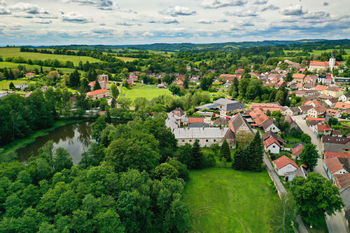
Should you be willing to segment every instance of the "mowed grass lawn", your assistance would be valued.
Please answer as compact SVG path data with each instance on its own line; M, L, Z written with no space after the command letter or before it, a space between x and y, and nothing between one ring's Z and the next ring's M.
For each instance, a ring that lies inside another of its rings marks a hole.
M1 80L0 83L0 90L7 89L9 89L9 86L11 82L15 85L23 83L28 83L28 84L32 83L32 84L36 82L32 81L29 81L25 79L20 79L16 80Z
M52 60L56 59L63 62L69 61L73 62L75 66L79 65L80 60L84 63L87 61L92 62L102 62L99 60L91 57L81 56L64 55L48 54L37 53L25 52L20 52L20 48L13 47L9 48L5 47L7 48L0 48L0 56L5 59L5 58L10 57L23 57L28 59L37 60L43 60L52 59Z
M186 185L184 198L190 210L192 227L191 232L204 232L208 233L213 232L226 232L265 233L270 232L270 221L273 209L278 202L278 195L274 192L270 186L270 179L267 172L256 173L236 171L229 168L211 168L209 169L190 171L190 179Z
M137 84L137 85L128 89L124 87L122 89L121 97L131 99L133 102L136 98L140 97L144 97L149 100L150 100L161 95L171 95L171 92L166 88L157 88L157 86L155 85L145 85Z

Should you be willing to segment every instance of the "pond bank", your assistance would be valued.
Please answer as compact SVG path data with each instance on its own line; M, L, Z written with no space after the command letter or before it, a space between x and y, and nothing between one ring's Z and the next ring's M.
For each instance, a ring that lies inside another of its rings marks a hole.
M34 143L37 138L43 136L47 135L52 131L60 127L68 125L86 121L86 119L82 119L76 120L59 120L55 122L54 123L52 127L45 129L43 129L39 130L24 138L15 140L2 148L2 151L0 148L0 155L4 155L4 154L12 152L16 154L17 157L17 155L16 151L21 148L23 148L32 143ZM3 160L3 159L4 158L0 159Z

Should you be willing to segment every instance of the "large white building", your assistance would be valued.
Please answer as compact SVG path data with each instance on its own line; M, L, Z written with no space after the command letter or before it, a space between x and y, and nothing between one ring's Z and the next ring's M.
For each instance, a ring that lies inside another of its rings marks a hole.
M340 64L340 63L336 61L336 60L333 56L328 60L330 61L310 61L310 63L309 70L313 72L323 72L327 70L329 68L331 72L334 69L332 68L337 68Z

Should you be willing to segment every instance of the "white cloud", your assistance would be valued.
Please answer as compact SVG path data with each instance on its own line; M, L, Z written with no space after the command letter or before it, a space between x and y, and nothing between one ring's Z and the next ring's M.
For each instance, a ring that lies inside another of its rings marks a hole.
M154 33L150 32L144 32L142 35L142 36L147 37L153 37L154 35Z
M6 8L1 6L0 6L0 15L8 15L12 13Z
M257 12L250 10L246 10L248 11L232 12L225 12L224 14L228 16L244 17L252 17L257 16Z
M77 23L83 24L88 23L94 21L90 18L88 18L84 16L79 13L75 12L71 12L63 14L62 19L64 22Z
M196 11L192 10L188 9L190 8L179 6L175 6L170 8L164 12L159 12L162 14L166 14L174 17L181 16L187 16L196 14Z
M88 5L96 7L99 9L104 10L112 10L117 6L114 0L64 0L64 2L73 2L78 3L82 5Z
M302 15L306 12L304 12L301 5L297 5L293 6L289 6L289 7L282 10L281 13L283 15Z
M267 4L268 0L256 0L254 3L254 4L261 5Z
M7 2L4 0L0 0L0 6L7 6Z
M262 8L261 11L263 12L269 10L273 11L274 10L279 10L280 8L279 7L272 4L271 4L267 6Z
M225 7L236 6L242 6L246 4L248 2L245 0L203 0L200 5L204 8L212 9L216 9Z

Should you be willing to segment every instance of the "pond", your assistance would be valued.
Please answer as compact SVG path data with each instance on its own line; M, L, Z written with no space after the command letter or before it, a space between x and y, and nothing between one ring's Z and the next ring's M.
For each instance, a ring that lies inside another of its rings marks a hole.
M35 142L17 150L18 158L21 161L26 161L29 157L34 155L38 155L38 150L46 143L51 139L54 143L54 149L61 147L67 150L70 154L75 165L81 160L81 156L83 152L87 151L89 145L92 141L91 136L91 126L92 122L81 122L77 123L68 125L57 128L54 130L49 132L49 134L44 136L38 137Z

